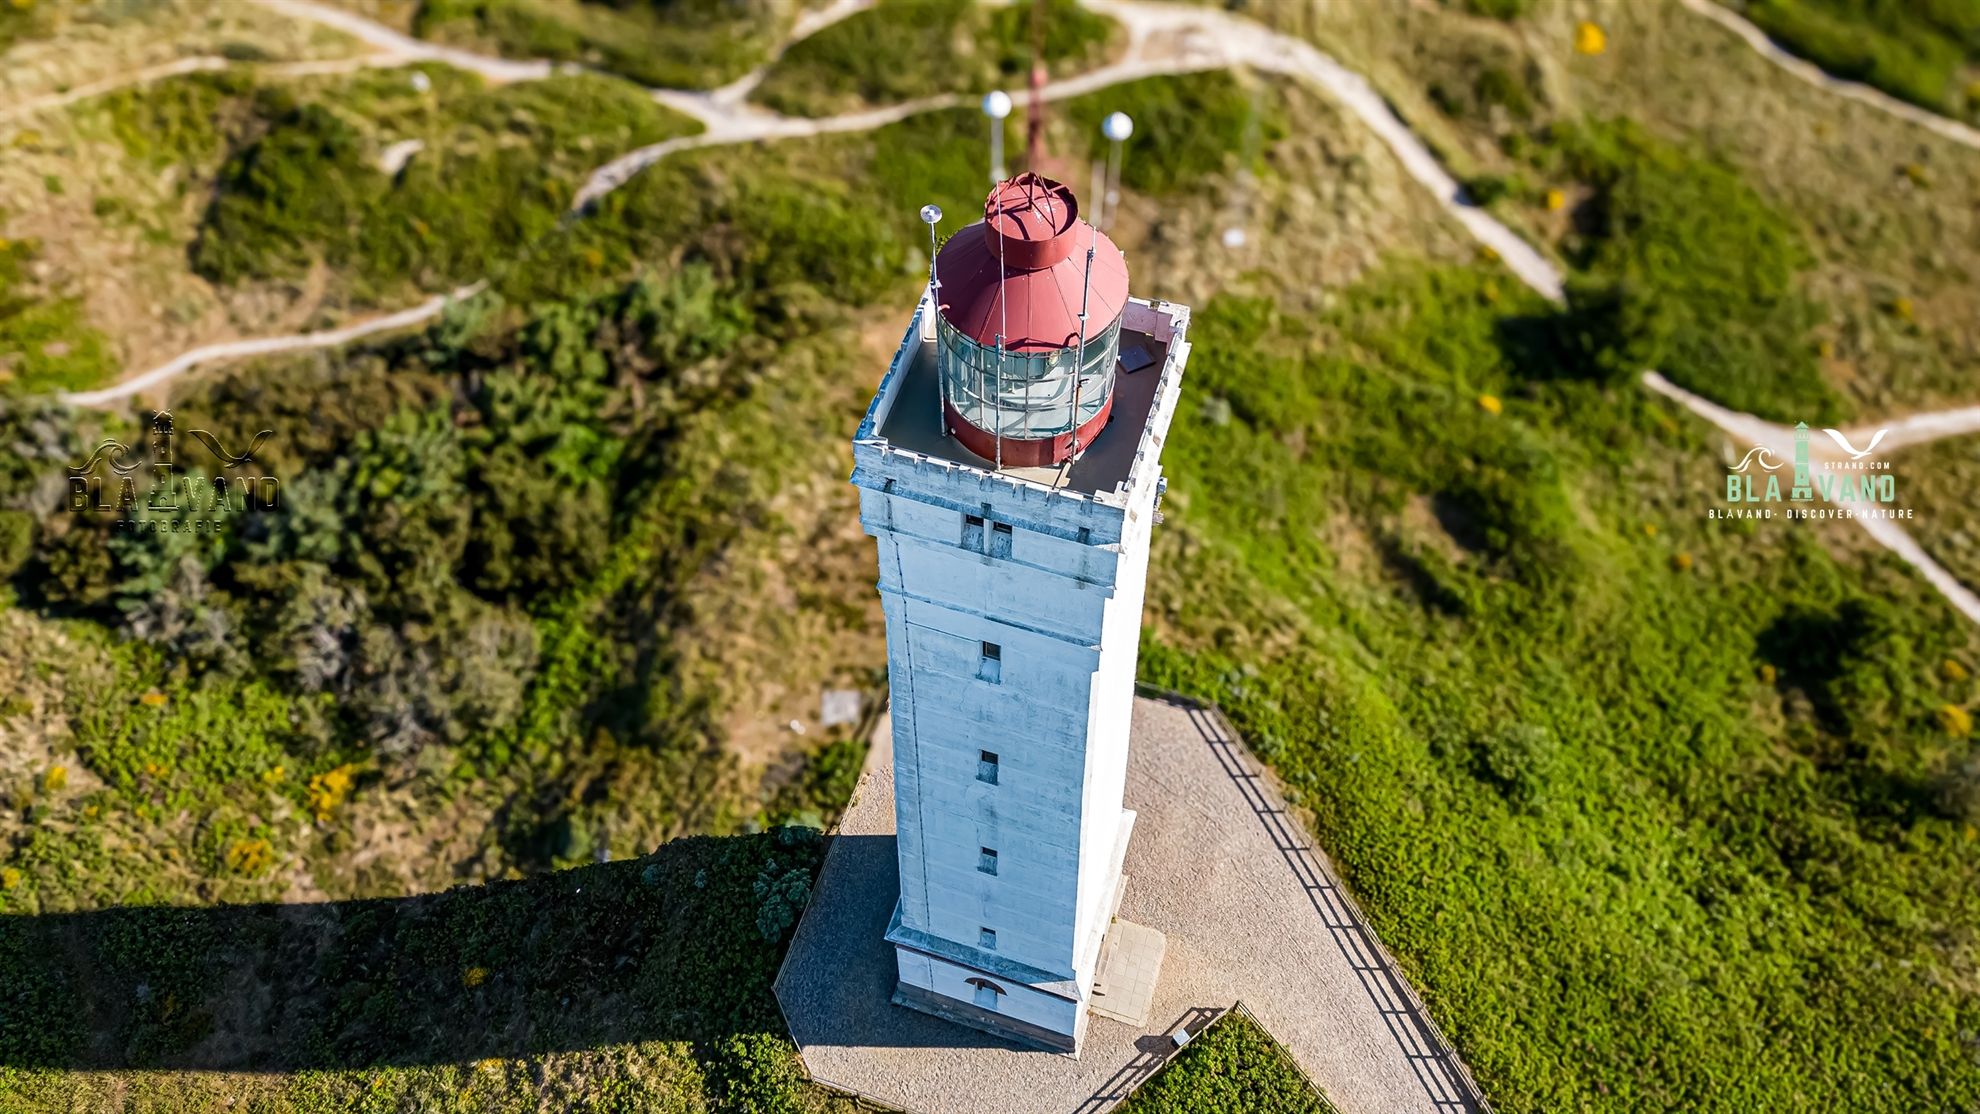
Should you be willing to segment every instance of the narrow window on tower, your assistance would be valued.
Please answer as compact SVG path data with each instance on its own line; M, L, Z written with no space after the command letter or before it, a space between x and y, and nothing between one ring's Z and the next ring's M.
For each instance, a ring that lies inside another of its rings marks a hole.
M989 555L994 558L1008 558L1011 553L1013 531L1011 525L1003 523L993 523L990 538L990 550Z
M977 780L996 786L999 782L999 757L997 753L986 751L980 751L977 775Z
M979 678L992 683L1001 683L1001 648L999 644L986 641L980 643Z
M996 931L987 927L979 927L979 947L985 950L995 950L997 945L997 935Z
M980 847L977 871L995 876L998 872L998 852L992 848Z
M963 520L961 547L980 553L984 551L984 518L978 515L966 514Z
M999 997L1003 992L1002 988L981 978L973 978L966 981L974 988L973 1000L976 1005L984 1009L997 1010Z

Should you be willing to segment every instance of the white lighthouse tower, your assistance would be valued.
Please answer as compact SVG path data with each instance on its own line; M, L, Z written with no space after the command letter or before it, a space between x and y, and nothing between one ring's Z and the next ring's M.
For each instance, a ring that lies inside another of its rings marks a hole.
M889 648L900 897L886 934L899 960L895 1002L1056 1051L1078 1051L1100 960L1124 884L1122 866L1136 814L1122 807L1135 669L1150 538L1163 486L1159 459L1187 360L1187 307L1129 298L1125 260L1109 238L1081 219L1070 189L1028 173L997 185L985 205L985 220L957 231L939 251L931 284L854 440L863 527L876 538Z

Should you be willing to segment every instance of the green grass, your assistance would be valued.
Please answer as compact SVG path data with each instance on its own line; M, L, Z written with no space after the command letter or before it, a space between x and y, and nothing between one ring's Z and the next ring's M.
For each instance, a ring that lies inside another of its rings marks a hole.
M823 116L944 93L973 93L1022 86L1029 76L1031 4L990 7L968 0L885 0L791 46L772 68L752 96L761 104L792 115ZM1112 21L1078 7L1072 0L1052 0L1047 9L1043 55L1050 73L1060 77L1099 65L1124 37Z
M1803 292L1803 274L1814 261L1796 225L1728 168L1655 139L1627 120L1572 125L1555 125L1530 155L1547 181L1570 181L1589 195L1577 205L1563 249L1578 270L1567 288L1571 314L1565 348L1601 374L1626 382L1648 367L1722 404L1785 422L1831 423L1844 417L1842 398L1822 379L1813 329L1825 314Z
M376 301L414 289L443 288L481 276L553 232L567 216L571 199L587 172L622 151L694 130L693 124L621 82L585 74L458 94L440 111L397 76L358 83L354 98L389 81L390 94L371 96L366 119L399 125L387 134L423 139L429 146L392 178L375 165L383 137L373 139L337 100L266 94L258 109L269 122L264 134L234 154L222 171L192 256L195 272L220 284L296 277L320 261L346 276L359 300Z
M1123 1114L1248 1114L1255 1111L1271 1111L1277 1114L1330 1114L1335 1108L1313 1089L1284 1050L1249 1015L1232 1010L1205 1029L1117 1108Z
M652 0L636 3L620 0L424 0L412 24L417 35L438 41L492 49L513 57L583 63L654 87L708 88L731 81L763 62L799 7L765 0Z
M1495 270L1402 270L1352 291L1317 321L1278 312L1270 301L1221 298L1197 309L1190 383L1167 452L1169 529L1158 538L1143 678L1217 701L1315 819L1320 838L1500 1109L1954 1109L1980 1100L1965 1036L1980 1020L1980 1001L1959 981L1968 925L1980 922L1969 818L1950 811L1946 793L1972 743L1945 731L1937 709L1975 703L1973 683L1939 673L1943 658L1971 659L1980 637L1890 558L1849 553L1850 533L1706 521L1724 470L1703 430L1639 388L1559 379L1506 329L1543 307Z
M1772 38L1836 76L1859 81L1933 111L1980 119L1980 5L1958 0L1754 0L1736 7Z
M1242 165L1245 152L1257 153L1290 133L1278 95L1266 81L1250 74L1215 71L1187 79L1148 78L1112 87L1102 94L1069 101L1063 108L1088 159L1105 160L1108 142L1100 132L1100 120L1113 111L1124 111L1134 120L1135 132L1127 142L1121 183L1131 190L1159 197L1171 197L1211 176L1239 170L1260 170L1259 164Z
M677 841L641 858L425 896L309 905L135 906L30 917L0 915L0 949L10 972L10 1009L0 1017L0 1099L12 1110L65 1110L86 1095L102 1101L106 1073L180 1072L136 1107L217 1108L246 1095L285 1110L446 1108L484 1111L537 1109L537 1103L597 1111L696 1109L814 1111L844 1107L806 1086L769 990L783 947L823 855L816 830L783 828L758 836ZM259 1084L214 1070L287 1073ZM264 989L244 997L242 973Z
M62 293L37 295L29 291L28 268L40 253L37 243L0 239L0 391L45 392L88 385L104 374L112 360L105 336L86 320L80 298Z

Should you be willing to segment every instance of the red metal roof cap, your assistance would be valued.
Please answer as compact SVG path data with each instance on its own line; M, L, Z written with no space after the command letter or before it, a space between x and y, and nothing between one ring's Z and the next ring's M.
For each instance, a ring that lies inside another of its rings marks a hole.
M1064 184L1027 173L997 186L986 203L986 221L961 230L943 245L935 261L944 320L980 345L992 346L1001 332L1010 351L1038 352L1080 345L1079 310L1088 308L1084 339L1097 339L1120 317L1128 299L1128 274L1123 254L1106 235L1077 218L1077 201ZM1090 290L1085 256L1090 245L1094 250ZM997 211L1000 197L1007 201L1001 216Z
M1077 222L1078 202L1070 188L1059 182L1028 171L995 186L985 201L985 231L992 253L1001 250L1007 267L1018 271L1050 266L1067 257L1073 250L1071 233Z

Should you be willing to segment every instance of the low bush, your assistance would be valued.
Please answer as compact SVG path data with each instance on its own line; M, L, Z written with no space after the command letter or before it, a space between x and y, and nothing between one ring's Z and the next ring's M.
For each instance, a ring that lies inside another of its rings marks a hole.
M794 115L821 116L945 93L976 93L1024 85L1031 67L1031 2L990 7L967 0L885 0L791 46L771 69L753 95L761 104ZM1044 59L1050 73L1060 76L1099 64L1123 35L1113 21L1079 7L1073 0L1049 0L1045 17Z
M1246 1114L1269 1111L1279 1114L1332 1114L1334 1107L1315 1091L1284 1051L1246 1014L1231 1010L1198 1034L1154 1076L1135 1090L1118 1108L1121 1114Z
M1741 7L1745 15L1780 43L1837 76L1866 83L1933 111L1980 114L1980 103L1962 104L1961 82L1971 68L1980 65L1980 5L1928 0L1752 0Z
M1568 286L1567 349L1602 375L1626 380L1649 368L1726 406L1781 421L1836 422L1844 416L1844 401L1822 378L1812 329L1822 313L1801 288L1804 274L1814 261L1797 226L1731 170L1662 142L1627 121L1557 125L1546 134L1542 165L1592 190L1574 214L1574 231L1565 246L1577 269Z
M414 32L422 37L493 49L512 57L583 63L654 87L709 88L731 81L765 60L797 8L771 0L494 0L425 0L414 17Z

